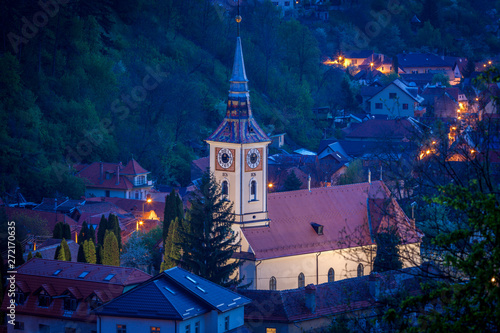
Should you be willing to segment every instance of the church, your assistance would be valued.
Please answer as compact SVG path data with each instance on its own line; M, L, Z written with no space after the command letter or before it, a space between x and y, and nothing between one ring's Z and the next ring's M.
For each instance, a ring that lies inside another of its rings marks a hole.
M250 289L285 290L369 274L372 270L376 249L374 238L377 232L391 226L396 226L402 240L400 252L404 259L404 267L418 265L421 237L412 220L407 217L382 181L378 181L348 185L316 188L278 193L268 193L267 178L268 145L272 142L253 117L241 43L241 39L238 35L225 117L220 125L206 140L210 147L210 168L221 187L223 198L232 202L235 218L233 229L241 239L240 252L235 256L244 261L239 271L239 278L244 277L243 284L249 284ZM237 16L238 25L242 19Z

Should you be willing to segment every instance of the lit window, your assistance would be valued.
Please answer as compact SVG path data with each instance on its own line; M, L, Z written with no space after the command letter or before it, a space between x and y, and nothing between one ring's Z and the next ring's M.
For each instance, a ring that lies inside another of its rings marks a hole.
M382 109L382 103L375 103L375 109Z
M360 263L357 268L357 275L358 277L362 277L364 274L364 268L362 264Z
M126 325L121 324L117 324L116 327L116 333L127 333L127 330Z
M298 277L298 285L299 289L300 287L304 287L305 285L305 277L303 273L301 272Z
M254 180L251 181L250 190L250 200L252 201L256 201L257 199L257 182Z
M397 95L396 93L389 93L389 99L396 99Z
M408 110L409 109L409 105L406 103L404 103L403 106L403 110Z
M333 269L334 268L330 268L328 272L328 282L334 282L335 280L335 273Z
M150 327L150 333L156 333L161 332L160 329L160 327L152 327L154 326Z
M277 284L276 278L273 275L270 279L269 284L269 289L272 290L276 290Z
M229 330L230 326L230 318L231 317L227 316L225 318L225 330Z
M275 333L277 332L276 328L266 328L266 333Z

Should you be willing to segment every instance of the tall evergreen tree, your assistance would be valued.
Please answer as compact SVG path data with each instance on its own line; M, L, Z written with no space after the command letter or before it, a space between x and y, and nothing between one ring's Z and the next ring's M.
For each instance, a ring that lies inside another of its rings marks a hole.
M102 258L102 264L105 265L119 266L120 264L119 251L118 242L115 235L112 231L107 231L104 242Z
M98 264L102 264L103 252L103 248L102 244L97 244L96 249L96 263Z
M106 232L109 228L108 227L108 220L103 214L102 216L98 227L97 234L97 238L98 244L99 244L103 245Z
M217 284L225 285L238 281L230 281L230 277L237 269L241 265L241 261L230 262L231 257L238 248L237 236L231 228L234 218L232 211L232 204L222 199L220 187L212 173L205 173L191 201L189 230L182 235L183 239L181 246L184 251L180 262L184 267L192 272Z
M395 227L390 227L378 233L375 237L377 248L376 256L374 262L373 271L378 272L401 269L403 266L398 246L402 244L401 239Z
M171 193L166 196L165 202L165 206L163 226L163 240L165 241L167 237L170 224L177 218L181 221L184 217L183 203L181 199L174 189L172 189Z
M31 260L33 257L33 255L31 251L30 251L27 258L27 261Z
M180 255L181 244L182 222L177 217L170 225L167 238L164 244L164 258L160 270L163 271L170 268L175 267L180 260L181 254Z
M79 247L79 248L77 256L77 262L80 262L85 263L86 261L84 250L84 242L80 242Z
M93 264L96 264L97 261L96 256L96 250L95 245L91 239L87 240L83 243L83 249L85 260L85 262Z
M66 261L72 261L71 253L67 242L65 238L63 238L63 240L61 242L61 247L63 247L65 251Z
M108 218L108 230L112 231L115 235L117 239L119 248L121 251L122 247L121 234L121 229L119 224L119 220L117 216L113 214L110 214Z
M23 254L24 252L22 244L17 240L15 240L15 263L16 267L25 263L25 261L23 257Z
M82 227L78 236L78 242L79 244L83 244L85 241L91 239L95 244L95 233L93 227L88 225L85 220L82 225Z
M67 258L65 252L65 248L63 246L59 245L56 250L56 254L55 259L58 260L63 261L67 261Z
M63 238L67 239L71 239L71 233L69 224L68 224L64 222L58 222L55 226L53 232L53 238L56 239L63 239Z
M41 253L37 251L38 252L36 252L34 257L37 258L43 258Z
M291 191L300 189L301 185L302 187L302 183L300 180L296 175L293 169L292 171L287 177L285 180L284 185L284 190L287 191Z

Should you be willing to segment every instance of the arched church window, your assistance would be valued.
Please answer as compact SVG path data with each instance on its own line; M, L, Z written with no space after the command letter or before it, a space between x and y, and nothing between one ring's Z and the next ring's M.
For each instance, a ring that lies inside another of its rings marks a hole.
M305 277L303 273L301 272L298 277L298 285L299 289L300 287L304 287L305 285Z
M252 180L250 186L250 200L253 201L257 200L257 182L256 180Z
M333 268L330 268L328 272L328 282L334 282L335 280L335 273Z
M364 275L364 266L360 263L357 268L357 276L360 277Z
M224 180L221 185L221 189L222 199L224 200L228 200L229 188L229 184L227 180Z
M276 290L277 286L277 282L275 277L273 275L270 279L269 284L269 290Z

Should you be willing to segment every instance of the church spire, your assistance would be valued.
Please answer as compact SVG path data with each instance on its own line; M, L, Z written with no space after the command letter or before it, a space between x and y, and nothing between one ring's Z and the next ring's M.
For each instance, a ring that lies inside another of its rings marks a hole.
M245 70L241 39L239 35L239 25L241 21L241 16L237 15L236 20L238 27L238 35L236 39L236 47L231 78L230 79L230 86L226 112L226 116L215 132L206 140L213 141L233 143L250 143L271 141L259 126L253 117L250 105L250 99L248 87L248 81Z

